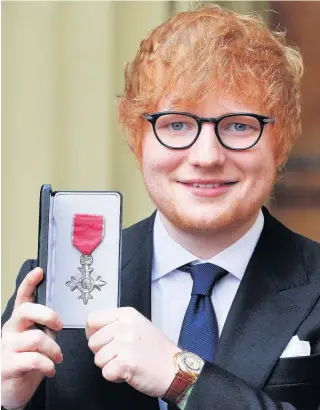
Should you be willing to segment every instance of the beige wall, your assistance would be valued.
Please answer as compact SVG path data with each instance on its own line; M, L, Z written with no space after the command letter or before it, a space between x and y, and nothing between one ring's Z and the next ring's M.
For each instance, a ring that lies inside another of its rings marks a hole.
M116 126L115 115L115 96L123 91L123 69L125 61L132 58L144 35L167 17L171 9L170 2L2 2L2 310L13 291L17 272L22 262L27 258L36 257L39 189L43 183L51 183L54 189L116 189L122 191L124 198L124 225L128 225L150 213L153 207L146 194L134 160L128 150Z

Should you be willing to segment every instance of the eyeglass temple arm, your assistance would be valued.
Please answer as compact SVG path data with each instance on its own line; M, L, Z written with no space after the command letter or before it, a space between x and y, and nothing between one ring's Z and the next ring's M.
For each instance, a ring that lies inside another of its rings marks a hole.
M267 118L263 119L263 122L267 124L267 123L271 123L275 122L275 118Z

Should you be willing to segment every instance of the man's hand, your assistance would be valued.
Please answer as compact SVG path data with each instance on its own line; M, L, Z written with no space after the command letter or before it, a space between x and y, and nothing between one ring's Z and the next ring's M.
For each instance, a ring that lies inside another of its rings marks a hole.
M55 364L62 362L63 358L60 347L54 340L56 331L62 330L63 325L57 314L51 309L45 306L34 303L34 293L36 286L43 278L43 272L39 267L28 273L18 289L13 312L11 317L4 325L2 329L2 367L1 371L2 379L2 406L8 409L13 409L20 408L26 405L33 395L45 375L49 377L53 377L55 373ZM48 327L43 331L36 328L36 323Z
M139 391L154 397L163 397L168 389L176 373L173 357L180 349L176 346L155 327L142 315L133 308L127 307L94 312L90 314L87 321L86 333L89 347L95 355L95 364L102 369L102 374L105 379L114 382L126 382Z

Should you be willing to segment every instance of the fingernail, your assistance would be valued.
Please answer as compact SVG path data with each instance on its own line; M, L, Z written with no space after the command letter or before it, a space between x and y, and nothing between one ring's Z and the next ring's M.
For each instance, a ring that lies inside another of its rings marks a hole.
M32 271L31 272L31 280L34 280L38 282L39 280L39 275L41 274L42 277L42 272L41 268L38 267L36 268Z
M63 328L63 323L59 317L57 320L57 324L59 328Z
M62 353L60 353L57 358L57 361L55 361L59 364L63 361L63 357Z

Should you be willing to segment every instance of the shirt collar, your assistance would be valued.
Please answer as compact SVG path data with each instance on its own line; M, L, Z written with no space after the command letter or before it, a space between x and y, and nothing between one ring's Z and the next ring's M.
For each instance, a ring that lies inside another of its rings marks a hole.
M153 239L154 245L152 269L152 282L171 272L179 267L191 262L200 263L209 262L217 265L223 268L236 277L241 280L257 243L263 228L264 222L264 217L261 209L257 218L253 225L244 236L227 248L208 260L201 260L177 243L167 232L160 218L159 212L156 214L153 233Z

